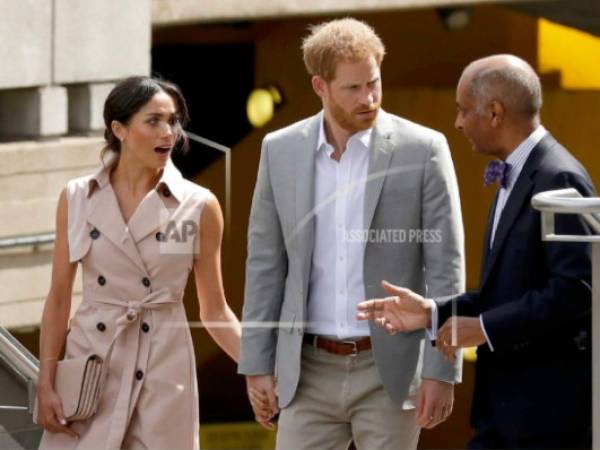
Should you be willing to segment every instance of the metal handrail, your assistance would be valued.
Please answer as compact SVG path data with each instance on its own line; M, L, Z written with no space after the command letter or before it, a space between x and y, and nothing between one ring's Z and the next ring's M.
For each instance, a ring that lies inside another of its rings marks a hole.
M6 238L0 238L0 250L19 247L40 245L52 243L55 241L56 237L55 233L52 232L44 233L15 236Z
M37 384L39 372L39 360L26 348L7 330L0 325L0 362L10 370L27 385L28 401L27 406L17 405L2 405L0 409L5 410L26 410L33 413L35 395L35 387Z
M555 234L554 216L556 213L563 214L576 214L581 216L594 232L600 234L600 198L590 198L584 197L574 188L563 189L543 192L536 194L532 199L531 203L534 208L541 211L542 215L542 234L545 240L551 241L592 242L600 242L600 236L560 235Z
M26 348L9 332L4 327L0 326L0 359L16 374L25 382L34 381L32 382L37 383L39 371L39 360Z

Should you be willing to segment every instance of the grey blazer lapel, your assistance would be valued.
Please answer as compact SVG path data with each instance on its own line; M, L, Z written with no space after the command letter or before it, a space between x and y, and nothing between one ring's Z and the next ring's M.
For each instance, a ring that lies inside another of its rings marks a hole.
M302 266L303 282L303 294L307 293L310 266L314 244L314 217L315 213L314 196L315 172L315 160L320 121L322 116L322 112L310 119L301 132L301 139L297 140L296 145L292 145L294 167L295 171L295 226L290 240L296 241L296 246L299 250L299 255Z
M365 230L370 229L375 211L388 170L391 161L392 153L392 135L390 127L388 125L388 120L384 111L380 111L378 119L373 131L369 152L369 160L368 171L365 189L364 202L363 222Z

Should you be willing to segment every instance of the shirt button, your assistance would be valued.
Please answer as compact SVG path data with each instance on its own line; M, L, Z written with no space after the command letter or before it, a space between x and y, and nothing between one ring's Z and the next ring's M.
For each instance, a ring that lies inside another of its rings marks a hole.
M146 277L145 276L142 280L142 282L145 287L149 287L151 283L150 280Z
M97 323L96 327L98 331L103 332L106 330L106 327L104 323L100 322L98 323Z
M137 380L141 380L142 379L144 375L142 371L140 370L138 370L135 375Z
M106 284L106 280L104 276L100 275L97 280L98 284L102 286L104 286Z
M144 322L141 327L142 331L146 333L148 332L150 328L148 324L145 322Z
M90 237L94 240L96 240L100 235L99 229L95 228L90 231Z
M166 241L166 236L165 234L161 232L157 232L155 236L157 241L162 242Z

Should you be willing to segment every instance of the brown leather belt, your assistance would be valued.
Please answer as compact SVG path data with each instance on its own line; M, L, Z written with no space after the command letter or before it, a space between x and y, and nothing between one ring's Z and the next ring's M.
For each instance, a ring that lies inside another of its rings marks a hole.
M359 352L371 349L371 337L366 337L355 341L353 340L342 341L332 340L319 336L311 334L304 334L303 342L317 348L319 348L333 354L345 356L356 356Z

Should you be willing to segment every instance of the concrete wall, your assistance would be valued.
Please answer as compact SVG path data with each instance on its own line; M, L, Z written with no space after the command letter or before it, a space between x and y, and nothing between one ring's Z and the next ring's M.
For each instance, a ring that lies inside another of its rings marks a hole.
M221 0L217 2L211 2L208 9L205 2L200 2L196 0L153 0L152 7L152 23L158 26L217 21L233 21L243 19L285 18L289 16L357 13L369 11L397 10L412 8L419 8L461 6L468 4L514 3L520 0L473 0L469 1L461 0L248 0L244 1L234 0Z
M94 171L100 162L99 157L102 141L97 138L65 138L49 142L27 142L0 144L0 157L4 163L0 167L0 237L54 232L57 201L60 193L69 179ZM39 324L44 300L50 285L52 253L52 244L38 247L24 247L0 250L0 325L12 328ZM74 292L75 306L80 300L80 279L78 275Z
M52 13L50 1L31 0L0 0L0 34L2 41L0 48L0 59L3 63L0 73L0 89L45 85L51 83L52 27Z
M61 84L120 79L129 75L144 75L150 72L150 61L151 9L150 0L105 0L99 1L55 0L54 50L53 77L54 82Z
M117 80L133 74L148 74L150 69L151 7L150 0L107 0L87 2L76 0L0 0L0 34L2 41L0 48L0 60L4 62L0 77L0 139L5 140L27 137L44 137L64 135L70 131L85 132L101 129L101 101L95 101L97 96L83 96L75 89L76 100L68 99L67 86L93 85L104 82ZM92 111L78 120L68 119L70 112L67 106L73 106L76 111Z

